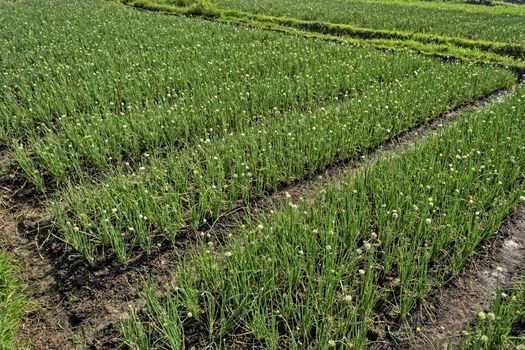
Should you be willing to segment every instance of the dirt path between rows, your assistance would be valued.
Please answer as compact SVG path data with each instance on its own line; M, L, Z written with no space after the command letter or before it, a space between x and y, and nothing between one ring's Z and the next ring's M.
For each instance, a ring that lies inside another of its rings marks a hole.
M138 256L125 267L112 257L94 267L88 266L83 258L66 247L50 230L50 218L43 207L20 198L18 192L24 190L24 185L5 180L9 175L11 179L18 177L14 174L4 174L0 173L0 248L9 250L20 261L22 272L26 275L29 293L38 304L24 321L19 338L32 349L118 349L118 325L131 305L140 308L141 300L139 293L145 278L150 278L160 289L173 284L172 275L181 256L189 254L198 247L199 241L195 232L182 233L176 242L161 241L152 254ZM482 108L505 99L509 91L498 91L467 106L463 106L432 120L428 120L391 139L360 157L333 164L330 168L288 186L284 186L268 197L255 199L250 204L250 209L242 206L212 221L210 227L203 227L200 231L208 231L212 240L233 229L250 214L265 210L284 199L287 193L292 196L292 200L313 198L318 191L328 183L342 184L348 173L354 173L373 164L380 157L397 156L411 147L414 143L439 130L468 108ZM1 169L16 169L10 164L10 156L2 151L0 158Z
M446 349L449 343L452 349L457 346L459 341L459 336L467 323L476 321L478 312L489 307L491 299L499 288L508 288L525 273L525 202L522 202L508 217L504 223L495 234L484 246L484 254L474 260L465 268L463 273L450 285L445 287L437 297L434 304L434 309L421 314L414 314L414 320L411 325L412 332L407 340L398 345L399 349L427 350L432 349ZM418 327L422 330L417 333L413 331Z
M131 305L138 308L138 291L144 282L142 276L150 276L154 281L167 282L177 259L172 249L156 255L143 262L138 260L123 268L116 262L95 268L91 268L78 256L64 248L64 244L47 234L47 228L41 226L49 224L49 217L44 209L37 209L20 205L10 206L9 192L3 187L0 191L0 249L11 252L26 278L30 296L36 303L27 316L18 335L24 347L35 349L115 349L117 343L115 326Z

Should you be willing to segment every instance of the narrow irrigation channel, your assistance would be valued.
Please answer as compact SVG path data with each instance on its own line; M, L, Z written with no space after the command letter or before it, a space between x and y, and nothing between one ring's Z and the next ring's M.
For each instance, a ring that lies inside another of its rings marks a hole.
M473 260L465 269L461 276L445 287L437 297L434 309L413 313L414 320L408 331L408 338L400 344L399 348L416 350L435 349L448 349L448 345L454 348L459 343L459 337L467 324L475 321L480 310L486 310L492 298L498 289L503 290L509 287L525 273L525 202L522 202L507 218L491 240L486 243L483 248L483 255Z
M91 268L84 259L71 250L53 234L46 210L29 199L25 202L17 194L13 182L0 178L0 197L2 201L0 207L0 241L7 241L6 248L22 261L22 272L26 274L30 295L37 303L24 322L20 335L20 340L38 349L68 349L78 347L92 349L115 349L119 341L118 322L125 317L130 305L140 309L141 303L140 292L146 280L154 281L160 290L173 284L172 274L181 256L192 253L202 242L196 232L186 232L176 242L160 241L152 254L139 256L125 265L120 264L114 257ZM409 130L386 141L379 147L371 150L359 157L335 164L321 172L307 177L289 186L285 186L263 198L253 198L247 206L240 206L229 213L208 221L208 225L201 227L198 231L209 233L209 240L221 240L221 235L233 230L251 215L271 208L288 196L295 198L312 198L326 183L342 183L347 174L372 165L381 157L398 155L409 149L418 140L423 140L426 136L439 131L446 124L466 110L484 108L495 102L502 102L511 91L496 92L471 104L463 106L413 127ZM11 163L8 153L1 153L1 164ZM14 174L3 174L12 178Z

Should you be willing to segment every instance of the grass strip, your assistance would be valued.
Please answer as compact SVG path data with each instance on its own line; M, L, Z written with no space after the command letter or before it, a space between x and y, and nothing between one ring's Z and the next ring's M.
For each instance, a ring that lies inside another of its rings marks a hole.
M490 305L489 310L479 310L478 318L473 325L469 325L462 334L460 342L457 348L460 350L480 350L485 349L504 350L508 350L512 349L521 350L525 349L525 334L522 327L525 322L525 286L523 282L519 282L513 289L505 291L499 290L494 297Z
M10 263L9 258L5 253L0 252L0 349L11 350L19 349L16 339L17 331L28 304L23 294L19 279L14 268Z
M520 60L525 59L525 45L497 42L469 40L455 37L439 36L415 33L354 27L350 25L336 24L327 22L298 20L290 18L274 17L270 16L231 12L227 11L224 15L235 17L245 18L245 20L265 23L267 22L290 27L310 32L315 32L323 34L356 38L367 40L380 39L393 41L400 44L406 41L413 41L421 44L440 45L446 45L451 47L451 51L458 48L468 49L476 51L486 51L501 56L511 57Z
M525 15L524 7L508 5L482 6L471 4L439 4L421 1L370 1L354 0L350 1L338 0L329 1L325 0L310 0L304 1L284 0L277 3L270 0L211 0L219 7L243 12L282 17L295 18L310 21L317 21L341 24L350 24L357 27L378 29L396 32L407 32L439 37L452 37L483 41L506 42L520 43L525 37L525 31L519 24L523 19ZM169 0L155 0L166 3L174 2Z
M133 314L132 321L123 325L124 342L133 347L143 349L182 348L190 346L233 347L276 349L332 348L341 349L366 349L370 338L385 339L385 319L395 320L408 314L415 304L434 292L447 279L458 274L464 264L476 251L477 247L494 233L506 216L525 193L525 86L521 88L503 103L494 105L483 111L468 113L441 133L429 137L397 157L382 159L369 169L348 178L343 186L329 186L316 195L315 201L288 202L274 212L257 218L234 235L217 252L205 246L200 253L187 258L176 274L176 289L161 299L153 288L147 288L145 294L146 309L142 319ZM200 335L195 339L196 328Z
M287 21L264 20L259 21L245 17L237 17L223 20L217 19L226 23L232 23L246 25L257 28L264 28L294 35L327 40L335 42L372 47L378 49L392 51L408 51L415 52L432 57L437 57L448 60L453 59L470 62L475 62L483 64L491 64L500 66L511 69L521 78L525 71L525 62L521 59L505 56L473 47L464 47L442 42L423 42L413 39L395 39L373 38L365 39L344 35L320 33L316 31L306 30L301 29L302 25L294 26L278 23ZM308 23L305 27L309 27Z
M86 256L91 263L104 253L102 247L109 246L121 261L125 261L137 246L149 252L156 237L175 239L179 231L198 227L208 220L250 200L323 169L333 163L362 155L387 140L415 125L455 107L489 94L495 90L513 84L512 74L504 70L487 70L473 66L435 62L398 81L371 85L367 92L336 104L302 113L285 113L239 133L232 133L214 141L203 138L193 147L181 152L170 152L158 157L151 155L146 163L131 173L118 171L101 182L88 180L77 186L72 186L57 196L54 211L55 220L66 241Z
M232 132L239 132L277 114L292 111L299 112L359 94L378 81L393 82L433 62L405 53L391 55L363 48L335 45L324 42L198 20L169 17L129 10L121 6L101 1L91 4L81 1L52 0L51 5L58 11L50 11L48 1L37 0L33 2L18 2L8 5L0 3L0 17L6 25L5 31L0 31L0 53L3 83L0 88L0 143L12 146L18 161L29 179L44 191L47 183L53 187L88 176L109 173L111 167L136 168L147 154L167 148L184 148L201 139L216 139ZM29 24L31 31L22 30Z

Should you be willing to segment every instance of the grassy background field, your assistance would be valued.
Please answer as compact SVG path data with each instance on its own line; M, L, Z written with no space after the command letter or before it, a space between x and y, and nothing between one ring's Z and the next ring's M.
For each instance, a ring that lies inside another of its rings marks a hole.
M19 349L19 345L16 341L17 331L22 318L24 315L28 306L27 301L22 293L22 289L20 285L20 280L15 269L11 264L9 256L0 251L0 349L11 350Z

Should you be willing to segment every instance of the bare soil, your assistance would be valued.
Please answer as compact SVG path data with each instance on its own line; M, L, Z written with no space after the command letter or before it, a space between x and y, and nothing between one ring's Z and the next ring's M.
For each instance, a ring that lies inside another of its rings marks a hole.
M53 234L50 215L46 210L46 203L44 199L32 200L38 196L30 186L18 180L12 159L6 151L1 151L0 159L0 249L9 251L19 266L30 296L36 303L26 317L19 334L19 338L24 347L34 349L114 349L118 347L117 333L118 321L125 316L129 306L140 307L139 291L146 279L155 281L162 290L170 282L171 274L178 260L177 252L187 250L184 245L187 241L182 234L180 242L159 244L155 252L147 257L141 256L124 267L112 257L95 267L89 266L82 257L70 249Z
M148 278L159 286L160 290L175 283L171 276L180 258L197 249L200 241L197 232L185 232L174 242L160 241L152 253L140 255L124 266L111 254L95 266L89 266L85 260L60 240L52 226L50 216L46 210L46 200L39 197L28 184L20 182L16 167L5 149L0 151L0 249L9 250L19 263L27 282L29 296L38 303L24 320L19 338L28 348L41 349L114 349L119 347L118 328L120 320L126 317L130 305L141 308L140 290ZM398 156L422 139L439 130L467 108L481 108L504 99L508 91L498 91L472 104L460 107L437 118L430 119L386 141L378 147L369 150L362 156L338 162L321 172L309 175L293 184L285 186L263 198L254 198L248 206L240 206L223 216L207 220L210 224L199 229L210 234L210 239L221 241L224 233L234 230L237 225L256 212L267 210L285 199L288 192L292 200L310 200L327 183L341 184L348 179L348 175L372 164L381 157ZM505 245L513 247L513 240ZM434 337L431 333L425 333L429 338ZM509 265L508 270L513 272L513 266ZM464 295L469 285L465 284Z

